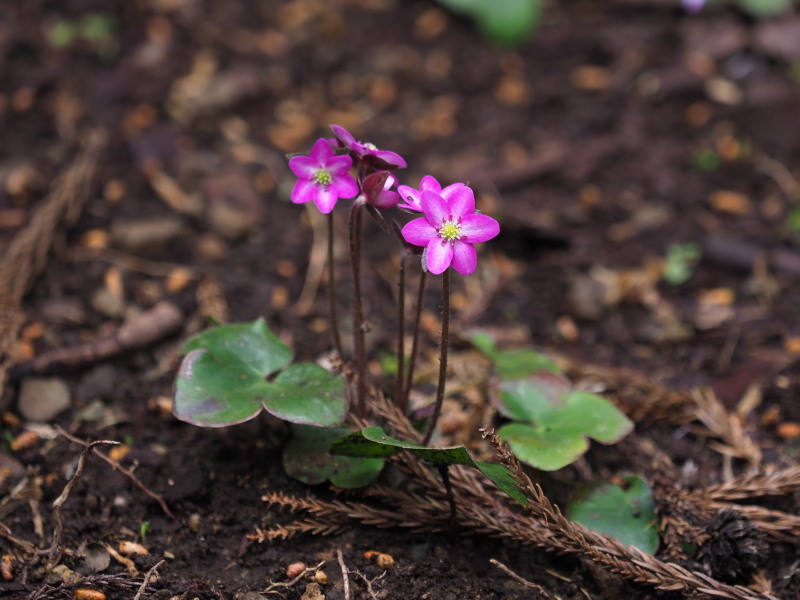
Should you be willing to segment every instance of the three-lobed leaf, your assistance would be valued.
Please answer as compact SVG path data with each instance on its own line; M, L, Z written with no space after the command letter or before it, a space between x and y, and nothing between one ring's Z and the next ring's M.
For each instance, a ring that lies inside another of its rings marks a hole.
M630 432L633 426L632 422L606 399L594 394L574 389L571 383L550 359L530 349L522 349L507 351L499 350L490 336L482 332L472 335L473 345L493 362L495 371L502 379L495 403L500 414L513 421L499 428L498 435L508 443L515 454L523 461L543 470L556 470L576 461L588 448L588 437L607 444L615 443Z
M242 323L212 328L188 340L184 346L185 355L176 382L174 413L177 418L199 426L222 427L244 422L257 416L262 409L286 421L324 426L340 424L346 413L345 387L341 377L329 373L317 365L309 363L291 364L292 350L277 338L269 329L262 318L250 323ZM282 369L272 382L266 379Z
M471 337L471 342L479 351L492 361L496 373L503 378L514 378L521 377L544 370L553 373L558 373L559 369L551 359L532 349L524 348L509 350L499 350L489 334L482 332L476 332Z
M523 461L543 470L557 470L575 461L588 449L588 437L606 444L616 443L633 429L633 423L609 401L595 394L570 389L565 381L550 373L545 373L522 378L501 382L498 408L502 414L516 420L499 428L498 435L508 442L513 452Z

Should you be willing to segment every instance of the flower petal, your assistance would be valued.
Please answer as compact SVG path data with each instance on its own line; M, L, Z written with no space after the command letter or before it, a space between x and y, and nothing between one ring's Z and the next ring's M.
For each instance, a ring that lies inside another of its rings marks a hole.
M461 230L461 239L463 242L474 243L484 242L497 236L499 232L499 223L494 219L485 215L477 214L465 215L460 222Z
M351 156L333 156L326 161L325 168L334 176L340 176L347 173L353 165Z
M447 201L451 214L454 219L458 219L467 215L472 215L475 211L475 204L474 193L470 187L464 185L452 190Z
M401 232L405 240L412 245L423 246L427 246L432 239L438 238L435 228L430 225L425 218L419 218L411 221L404 226Z
M430 175L425 175L427 176L423 176L420 182L420 190L425 190L437 192L437 193L442 191L441 186L437 179Z
M338 197L334 190L331 186L318 186L318 191L314 199L315 204L322 214L329 214L334 208L338 200Z
M477 252L474 246L470 243L465 243L461 241L456 241L452 244L453 248L452 265L457 272L463 275L469 275L475 271L477 264Z
M330 186L331 189L336 196L340 198L353 198L358 194L359 190L356 180L350 174L344 174L334 179Z
M312 179L319 167L309 156L294 156L289 161L289 167L296 177L308 180Z
M397 205L400 200L400 196L397 192L390 190L384 190L377 195L371 202L372 205L379 209L387 209Z
M340 141L347 147L351 147L354 142L356 141L353 135L348 131L342 127L337 125L330 125L331 129Z
M406 161L398 154L392 151L386 150L379 150L369 151L368 149L367 153L371 154L377 158L396 168L405 168L407 165Z
M444 199L449 201L451 197L455 191L462 187L466 187L465 183L454 183L450 185L441 190L440 194Z
M449 219L450 213L449 208L445 200L438 194L424 189L421 193L421 199L420 203L423 213L430 224L435 227L440 227L444 221Z
M329 143L326 139L320 138L315 143L310 152L309 156L312 161L321 167L324 167L328 161L335 154Z
M405 185L398 186L398 191L403 201L398 207L419 212L423 212L420 203L420 191Z
M442 273L450 266L453 256L453 244L441 240L437 236L430 240L426 249L426 261L428 270L432 273L437 275Z
M294 186L290 197L292 202L296 204L304 203L315 199L317 184L311 181L301 179L296 182Z

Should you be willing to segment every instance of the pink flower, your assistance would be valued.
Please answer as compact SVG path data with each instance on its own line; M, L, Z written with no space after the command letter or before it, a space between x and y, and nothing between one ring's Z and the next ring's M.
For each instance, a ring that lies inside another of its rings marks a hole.
M398 208L405 209L417 212L422 212L422 208L420 204L421 191L431 191L436 193L443 197L446 201L450 199L454 191L461 187L465 187L464 183L454 183L442 189L441 185L432 175L426 175L420 180L420 189L415 189L405 185L398 186L398 191L402 200L406 203L398 204Z
M470 275L477 267L477 254L474 244L486 241L496 236L499 232L499 224L495 219L475 212L475 202L472 190L465 184L451 191L448 201L439 193L423 189L420 194L420 203L424 218L413 219L403 227L402 234L406 241L414 245L425 247L424 259L428 270L434 274L442 274L450 265L462 275Z
M387 171L378 171L367 176L362 183L362 191L367 203L379 209L387 209L393 207L399 202L400 198L399 194L391 189L397 182L397 178Z
M358 159L375 166L380 169L389 169L402 168L406 167L406 161L396 153L388 150L381 150L371 143L363 143L356 140L352 134L342 127L335 125L331 125L331 128L341 143L351 151Z
M328 214L333 210L339 198L352 198L358 194L359 189L355 180L348 172L352 166L352 159L348 156L336 156L328 141L321 138L315 143L310 152L309 156L295 156L289 160L289 166L293 173L299 178L294 187L291 194L291 201L298 204L313 201L323 214Z
M703 7L705 3L705 0L683 0L683 5L684 9L691 13L695 13L700 11Z

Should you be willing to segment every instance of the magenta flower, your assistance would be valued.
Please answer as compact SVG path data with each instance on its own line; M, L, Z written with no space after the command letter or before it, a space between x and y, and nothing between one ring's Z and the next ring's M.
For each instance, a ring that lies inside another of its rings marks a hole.
M380 150L373 144L360 142L356 140L352 134L342 127L337 125L331 125L331 128L341 143L346 147L360 160L373 164L377 167L383 169L406 168L406 162L401 156L394 152L386 150Z
M397 178L388 171L378 171L367 176L362 183L362 192L366 202L379 209L387 209L396 205L400 200L399 194L391 189L397 182Z
M415 189L405 185L398 186L398 191L402 200L406 203L398 204L398 208L405 209L417 212L422 212L422 208L420 204L421 192L426 191L431 191L438 194L448 202L452 195L459 187L467 187L462 183L454 183L442 189L441 185L432 175L426 175L421 179L419 189Z
M289 166L293 173L299 178L294 187L291 194L291 201L298 204L313 201L323 214L328 214L333 210L339 198L352 198L358 194L359 189L355 180L348 172L352 166L352 159L348 156L336 156L328 141L321 138L315 143L310 152L309 156L295 156L289 160Z
M486 241L496 236L499 232L499 224L495 219L475 212L475 202L472 190L465 184L451 191L449 200L444 199L440 193L422 189L420 203L424 218L413 219L403 227L402 234L406 241L414 245L425 247L425 261L428 271L434 274L441 274L450 266L463 275L470 275L477 267L477 252L473 244Z
M706 0L683 0L682 4L683 4L684 9L691 13L695 13L700 11L704 5Z

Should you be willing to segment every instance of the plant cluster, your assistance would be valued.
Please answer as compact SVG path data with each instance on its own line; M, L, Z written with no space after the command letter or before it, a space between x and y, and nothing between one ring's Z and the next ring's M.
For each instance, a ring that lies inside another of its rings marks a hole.
M339 366L333 374L315 363L292 363L292 351L260 320L211 328L186 342L185 355L176 384L175 416L198 426L219 427L244 422L264 411L290 424L293 436L284 449L284 467L289 475L310 485L329 481L337 487L363 487L378 478L388 458L405 451L436 467L445 481L449 465L463 465L476 469L522 505L527 502L506 467L474 459L464 446L442 448L431 446L446 393L450 311L450 270L467 277L477 269L478 257L475 245L493 238L501 231L498 221L477 211L474 191L463 181L444 185L431 175L423 176L417 187L400 184L395 172L407 165L399 154L359 141L343 127L331 125L335 137L317 139L308 155L291 156L288 166L297 178L290 197L294 204L312 203L327 217L329 300L334 364ZM589 437L602 443L614 443L629 433L633 424L603 397L574 389L553 362L530 349L500 351L489 336L477 334L471 342L494 364L494 400L500 414L509 420L498 432L524 462L543 470L556 470L573 462L587 450ZM361 287L363 213L367 212L400 249L397 349L394 391L376 390L369 380L364 339L366 328ZM410 419L409 399L418 351L422 298L428 276L442 276L442 315L438 386L429 416L414 425L425 428L419 438L398 437L398 429L375 409L375 399L390 395L399 413ZM353 352L348 357L343 350L335 294L334 211L341 199L351 199L348 216ZM405 285L406 259L417 255L421 266L410 356L406 355ZM385 218L386 210L395 207L413 217L402 224Z
M290 199L297 204L313 203L328 218L328 284L334 368L330 371L314 363L294 363L292 350L271 331L263 320L214 327L185 342L185 355L176 383L175 416L199 426L222 427L246 421L265 411L289 424L293 436L283 450L283 465L288 475L308 484L330 483L339 488L369 487L366 493L383 506L355 500L326 501L268 493L262 500L295 512L296 521L253 533L252 540L285 539L301 533L330 534L343 530L353 519L379 527L407 527L435 531L453 527L589 559L622 576L666 590L733 600L774 600L775 596L738 586L760 567L766 540L779 541L800 531L797 516L759 506L737 504L731 500L786 493L800 486L797 468L733 480L716 489L690 490L681 487L676 468L660 450L634 437L626 450L644 476L615 476L610 482L592 482L576 490L566 517L547 497L520 461L540 471L557 470L580 459L591 441L616 443L632 431L633 422L603 397L572 387L580 368L563 360L556 362L528 348L501 350L490 336L478 332L468 341L492 364L492 374L485 386L501 420L498 432L483 430L501 464L478 460L465 446L439 447L432 445L445 394L448 358L450 270L467 277L478 268L476 245L500 234L498 221L477 211L473 190L465 183L444 184L427 174L416 187L400 184L395 172L407 163L397 154L357 140L342 127L332 126L335 138L317 140L309 154L291 157L288 164L297 178ZM395 389L380 389L369 378L364 338L366 331L361 287L363 213L369 214L400 249ZM612 389L628 415L637 421L658 420L683 423L697 418L720 441L725 452L758 465L761 451L712 395L670 392L620 372L615 378L603 377L603 388ZM418 349L421 305L427 277L442 277L442 319L438 381L430 413L408 409ZM348 216L353 352L345 354L341 341L334 288L334 211L342 199L351 199ZM417 255L421 268L408 357L405 351L405 262ZM413 217L402 224L385 216L393 206ZM389 464L405 477L384 480L375 483ZM693 255L684 251L676 259L688 267ZM700 561L698 571L682 567L688 560ZM654 557L660 546L664 559Z

